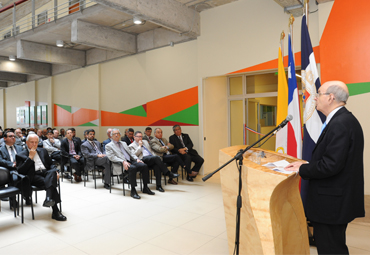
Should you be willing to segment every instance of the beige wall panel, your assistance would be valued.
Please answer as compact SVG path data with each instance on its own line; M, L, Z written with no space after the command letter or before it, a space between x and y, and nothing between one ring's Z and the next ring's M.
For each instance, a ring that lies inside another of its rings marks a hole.
M218 158L219 154L219 150L228 146L227 139L224 139L228 133L227 92L227 77L212 77L204 80L203 99L203 129L204 131L203 136L207 138L204 142L204 158L205 160L204 165L205 173L211 172L217 169L219 166Z
M53 125L53 113L52 92L52 77L47 77L49 78L42 79L35 82L36 86L35 85L36 90L35 95L36 105L42 105L39 103L47 103L48 107L48 126L52 127Z
M7 127L13 127L13 128L17 127L16 118L16 107L25 106L25 101L36 101L35 98L35 81L33 81L24 84L5 89L6 105L6 109Z
M365 188L365 194L370 195L370 158L366 155L369 155L370 151L370 134L369 136L370 128L370 120L368 116L368 111L364 110L365 105L364 102L368 102L370 99L370 93L366 93L361 95L351 96L348 101L346 106L354 115L359 121L362 127L364 134L365 143L364 154L364 166Z
M5 120L6 120L4 111L5 107L5 96L4 98L5 92L4 94L5 90L3 89L1 89L0 92L0 121L3 131L6 126L6 124Z
M94 65L84 68L83 68L66 73L54 76L53 79L53 98L55 104L60 104L89 109L99 110L99 65Z
M238 1L202 12L201 15L201 35L198 39L199 73L200 77L204 77L221 75L275 59L278 55L279 40L281 31L284 30L286 35L285 46L285 56L287 52L288 39L287 41L289 15L284 13L282 8L277 4L271 3L270 0L247 0L243 1ZM316 12L310 15L310 33L313 46L319 45L318 20L318 13ZM296 17L294 25L294 52L300 51L300 43L301 17ZM316 10L317 7L312 0L311 9Z

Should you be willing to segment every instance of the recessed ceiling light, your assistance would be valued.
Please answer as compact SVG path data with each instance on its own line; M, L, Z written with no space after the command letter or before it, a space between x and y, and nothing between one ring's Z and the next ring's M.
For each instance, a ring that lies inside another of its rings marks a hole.
M10 55L9 58L10 61L15 61L16 60L16 56L14 55Z
M59 47L63 47L64 45L64 44L63 40L57 40L56 42L56 46Z
M137 16L134 16L133 19L133 23L139 25L145 24L145 20L144 20Z

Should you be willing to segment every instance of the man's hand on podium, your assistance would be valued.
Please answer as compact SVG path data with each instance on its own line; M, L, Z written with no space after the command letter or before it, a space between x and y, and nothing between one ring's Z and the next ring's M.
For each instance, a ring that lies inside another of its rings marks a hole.
M285 167L284 170L289 171L295 172L299 172L299 170L300 166L304 163L302 162L294 162L290 164Z

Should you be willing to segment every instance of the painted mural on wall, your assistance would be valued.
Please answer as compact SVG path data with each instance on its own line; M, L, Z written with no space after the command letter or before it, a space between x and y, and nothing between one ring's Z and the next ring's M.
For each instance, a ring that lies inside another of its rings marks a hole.
M198 101L198 86L192 88L164 97L148 102L146 104L137 106L133 108L124 110L119 112L115 112L101 111L101 126L106 126L110 127L117 126L172 126L176 124L184 126L199 126ZM54 126L99 126L99 114L98 110L94 110L58 104L54 104Z
M99 114L98 110L87 109L70 106L59 104L54 104L54 126L99 126Z

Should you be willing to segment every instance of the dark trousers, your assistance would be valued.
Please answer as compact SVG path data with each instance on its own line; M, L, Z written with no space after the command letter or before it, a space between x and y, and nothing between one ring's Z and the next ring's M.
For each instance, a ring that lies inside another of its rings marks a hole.
M146 164L137 162L128 162L131 164L128 170L129 174L129 180L132 187L133 189L136 185L137 186L136 178L137 174L137 172L141 172L143 180L144 186L145 187L149 182L149 172L148 167Z
M184 166L185 164L182 159L181 159L179 155L175 154L174 155L168 154L170 155L164 154L163 157L163 163L166 163L167 165L172 167L172 172L177 174L179 166Z
M60 203L61 201L60 196L57 190L57 169L54 168L49 170L36 171L34 176L31 181L31 185L33 185L37 187L42 188L46 190L46 196L52 198L55 202L56 203Z
M105 171L104 172L104 180L106 184L110 184L111 182L111 169L110 162L107 156L100 158L99 157L94 159L94 162L96 166L100 166L104 167Z
M142 160L149 168L153 168L155 174L156 180L156 184L157 186L161 186L161 177L162 173L167 174L167 172L169 172L166 166L165 166L159 156L146 156L142 158Z
M348 224L333 225L313 222L311 222L313 226L314 232L314 236L317 248L318 254L349 254L348 248L346 244L346 229Z
M193 154L178 154L184 162L185 164L185 169L187 173L191 174L193 172L191 171L198 172L199 172L202 165L203 165L204 161L204 160L201 156ZM191 162L194 162L195 164L191 170Z
M75 169L77 175L80 176L81 176L81 174L84 169L84 158L82 157L81 156L79 160L77 160L71 155L70 156L71 167L74 169Z

